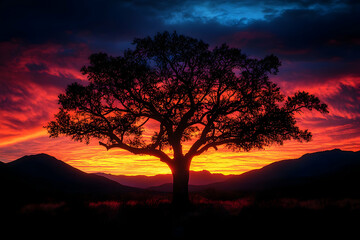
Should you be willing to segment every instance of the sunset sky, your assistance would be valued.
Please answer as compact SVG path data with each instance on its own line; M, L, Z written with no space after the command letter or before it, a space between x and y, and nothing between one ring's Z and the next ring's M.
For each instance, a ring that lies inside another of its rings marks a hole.
M102 172L128 175L170 173L169 168L154 157L133 155L123 150L107 150L95 140L88 145L76 142L66 137L50 139L44 127L58 110L58 96L72 82L86 83L87 79L79 71L81 67L87 64L89 55L98 52L104 52L114 56L121 55L125 49L134 47L130 44L134 38L150 36L163 31L173 31L203 40L212 47L225 43L242 49L247 55L260 58L273 53L282 61L279 74L272 78L287 96L298 90L304 90L316 95L329 106L330 113L326 115L313 112L305 112L297 117L299 125L313 133L313 141L306 143L288 141L282 146L272 146L260 151L234 152L221 148L217 151L211 150L193 160L191 170L199 171L205 169L213 173L238 174L279 160L297 158L307 153L337 148L354 151L360 151L360 2L355 0L342 1L328 0L275 0L265 1L237 0L231 1L169 0L101 1L94 0L82 1L63 0L59 1L32 1L6 0L0 2L0 161L8 162L29 154L46 153L86 172Z

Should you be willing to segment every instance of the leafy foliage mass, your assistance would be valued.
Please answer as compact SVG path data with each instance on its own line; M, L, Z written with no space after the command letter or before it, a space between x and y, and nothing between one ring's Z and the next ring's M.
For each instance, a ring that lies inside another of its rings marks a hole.
M88 77L89 83L85 86L75 82L68 86L65 93L59 96L60 109L55 120L50 122L46 127L52 138L61 135L71 136L74 140L89 143L90 139L99 139L101 144L108 149L116 147L125 149L135 154L147 154L155 156L170 166L181 159L189 164L193 157L223 144L233 150L247 151L268 146L274 143L281 144L286 140L310 141L311 133L307 130L300 130L296 123L295 114L307 109L327 113L327 106L316 97L305 92L298 92L288 98L284 96L277 85L269 80L269 76L277 73L281 63L274 54L261 59L250 58L236 48L231 48L226 44L210 49L209 45L200 40L174 33L163 32L151 37L134 40L135 49L124 51L123 56L113 57L103 53L90 55L90 65L82 67L81 72ZM182 147L185 141L192 145L185 153Z

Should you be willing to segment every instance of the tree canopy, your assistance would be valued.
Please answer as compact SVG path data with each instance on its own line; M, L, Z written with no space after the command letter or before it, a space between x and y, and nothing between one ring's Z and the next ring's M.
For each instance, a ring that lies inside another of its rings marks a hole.
M327 106L316 97L305 92L297 92L294 96L285 97L278 86L269 80L269 75L277 74L281 63L274 54L261 59L251 58L242 53L240 49L232 48L225 44L210 49L209 45L200 40L174 33L163 32L151 37L134 40L135 49L126 50L122 56L113 57L101 52L90 56L90 65L81 68L82 74L87 75L89 82L85 85L74 83L68 86L64 94L59 95L60 111L46 127L51 137L62 135L71 136L74 140L88 142L94 138L100 140L100 144L109 149L117 147L127 150L135 154L149 154L158 158L171 166L176 158L184 158L189 160L211 148L217 149L221 144L233 150L241 150L246 151L263 148L274 143L281 144L286 140L310 141L311 133L307 130L300 130L294 115L304 109L316 110L322 113L327 113ZM157 123L157 130L147 133L144 127L149 121ZM183 142L191 142L191 148L185 153L182 147ZM164 149L171 149L172 155L166 154Z
M269 76L277 74L281 63L276 56L270 55L261 59L251 58L242 53L239 48L232 48L225 44L212 48L201 40L178 34L165 32L157 34L153 37L139 38L134 40L135 49L127 49L122 56L114 57L101 53L90 55L90 65L82 67L81 72L89 78L87 84L74 83L68 86L65 93L59 95L60 110L46 127L51 137L62 135L70 136L73 140L89 143L91 139L98 139L100 144L108 149L121 148L135 154L145 154L155 156L171 168L174 178L174 197L177 192L183 203L188 197L188 184L190 163L193 158L212 148L217 150L219 146L224 146L234 151L246 151L263 148L272 144L282 144L286 140L310 141L311 133L298 127L296 120L296 114L306 109L327 113L327 105L323 103L315 96L303 91L296 92L293 96L285 96L277 85L270 80ZM185 151L183 147L185 141L188 147Z

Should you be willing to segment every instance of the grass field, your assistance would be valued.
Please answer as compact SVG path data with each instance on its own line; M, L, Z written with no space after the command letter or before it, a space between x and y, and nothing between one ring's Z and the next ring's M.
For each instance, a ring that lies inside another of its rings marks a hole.
M172 208L170 195L164 195L150 195L129 199L74 200L39 202L19 205L15 208L3 208L2 221L2 228L13 236L22 235L47 238L76 236L82 238L98 236L101 240L107 237L117 239L142 239L150 237L160 239L182 239L197 238L242 239L250 236L255 239L266 237L274 237L290 239L324 238L338 236L344 239L349 239L360 232L360 199L347 198L341 199L322 198L314 199L282 198L275 198L252 196L244 196L234 199L212 199L196 193L191 196L192 204L186 211L176 211Z

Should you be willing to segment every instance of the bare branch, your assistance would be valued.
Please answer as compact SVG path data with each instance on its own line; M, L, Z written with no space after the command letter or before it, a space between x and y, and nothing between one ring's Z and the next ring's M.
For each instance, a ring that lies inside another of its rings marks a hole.
M120 148L128 151L134 154L139 155L149 155L157 157L163 162L168 164L169 166L173 164L173 160L166 155L165 153L160 150L153 149L147 148L140 148L132 147L126 144L122 143L106 144L100 141L99 140L99 144L109 150L113 148Z

